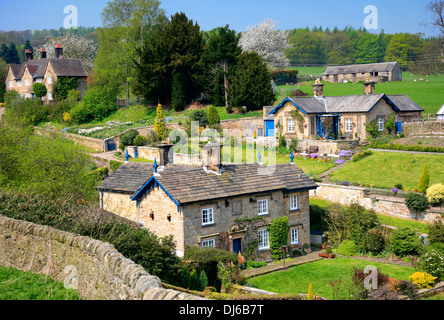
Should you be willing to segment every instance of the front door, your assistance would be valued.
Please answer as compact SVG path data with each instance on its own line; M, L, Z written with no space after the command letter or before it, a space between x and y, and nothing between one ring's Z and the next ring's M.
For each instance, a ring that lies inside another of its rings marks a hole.
M240 251L241 253L241 238L237 238L239 239L233 239L233 252L237 253L238 255Z
M266 135L267 137L271 137L275 136L274 129L274 121L272 120L267 120L269 121L265 121L265 125Z

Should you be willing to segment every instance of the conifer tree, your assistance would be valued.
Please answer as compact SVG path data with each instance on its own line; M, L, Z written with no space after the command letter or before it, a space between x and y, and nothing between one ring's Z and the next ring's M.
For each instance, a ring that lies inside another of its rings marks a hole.
M163 114L163 110L161 104L158 104L157 111L157 116L154 125L154 130L157 134L158 137L162 142L165 138L165 132L166 128L165 119Z
M427 164L427 162L424 166L421 177L419 183L419 192L423 193L427 193L426 192L429 186L430 180L430 176Z
M210 104L207 115L208 123L210 127L215 124L219 124L220 122L220 117L215 106L211 105Z

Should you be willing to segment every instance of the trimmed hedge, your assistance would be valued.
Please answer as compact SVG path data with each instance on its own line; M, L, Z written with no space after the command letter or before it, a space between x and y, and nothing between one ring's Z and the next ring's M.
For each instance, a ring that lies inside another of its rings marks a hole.
M390 143L385 143L374 141L370 143L369 148L379 149L394 150L404 151L425 152L440 153L444 153L444 147L427 146L411 145L405 145Z

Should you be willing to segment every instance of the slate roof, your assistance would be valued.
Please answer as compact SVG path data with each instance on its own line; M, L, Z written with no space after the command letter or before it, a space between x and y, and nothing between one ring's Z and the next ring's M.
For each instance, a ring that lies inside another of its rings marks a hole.
M419 105L406 95L387 95L387 96L398 108L401 112L418 111L426 111L421 107Z
M21 80L26 67L33 78L43 78L46 71L48 62L50 62L54 70L55 74L59 77L64 77L62 76L71 77L87 77L87 74L80 60L76 59L60 58L44 58L46 59L31 60L26 63L21 64L11 65L12 70L16 80Z
M383 63L361 64L341 66L329 66L324 73L324 75L345 74L357 73L378 72L385 72L393 70L397 64L397 62L385 62Z
M168 193L172 197L180 204L196 202L254 194L281 190L285 192L312 189L316 189L317 185L295 165L289 164L277 164L274 171L271 167L265 167L258 164L232 164L223 166L224 171L219 175L207 173L199 166L190 166L169 164L155 178ZM152 176L153 172L152 164L145 164L128 162L123 165L100 185L97 190L125 193L134 196Z

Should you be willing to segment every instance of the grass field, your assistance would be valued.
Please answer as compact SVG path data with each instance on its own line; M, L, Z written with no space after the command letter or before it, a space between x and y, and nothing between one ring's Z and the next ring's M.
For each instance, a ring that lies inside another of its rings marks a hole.
M444 102L444 73L437 76L431 76L427 77L412 75L407 72L403 72L403 81L399 82L389 82L376 84L375 93L384 93L390 95L406 94L423 108L425 114L435 114ZM336 83L322 82L325 84L324 89L324 95L329 96L355 95L359 95L363 94L363 87L362 83ZM276 101L275 105L277 105L283 100L282 98L297 89L299 85L291 86L278 86L280 98ZM300 74L311 74L315 71L317 75L323 72L323 69L318 67L315 68L305 67L294 69L300 69ZM300 89L311 96L313 95L312 82L301 82ZM422 81L419 79L425 79Z
M290 268L286 271L281 271L249 279L246 281L254 284L257 288L278 293L306 294L310 283L312 283L313 293L328 299L333 299L333 291L329 281L339 280L339 278L346 279L350 277L353 268L363 268L369 265L377 267L381 272L399 280L407 280L410 275L414 273L414 268L388 264L371 262L350 258L337 257L333 259L325 259L314 262L296 266Z
M72 289L65 289L64 284L54 280L42 274L35 274L31 272L26 272L10 267L6 267L0 266L0 300L79 300L80 297L77 291Z
M370 186L386 188L392 188L397 184L402 184L403 188L411 190L418 189L419 180L424 166L426 162L430 173L430 185L438 183L444 183L444 156L431 154L419 154L388 152L374 152L373 155L356 162L350 162L346 165L330 174L330 181L348 181L353 184L360 184Z

